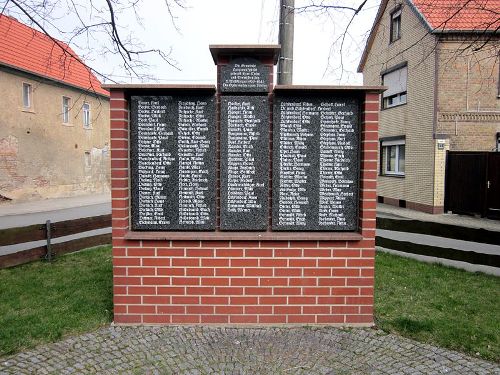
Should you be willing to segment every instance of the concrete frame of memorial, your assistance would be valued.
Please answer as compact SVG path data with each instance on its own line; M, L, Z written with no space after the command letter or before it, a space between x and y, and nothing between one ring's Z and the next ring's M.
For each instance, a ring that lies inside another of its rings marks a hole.
M373 304L379 95L382 87L345 86L274 86L274 70L280 50L279 45L211 45L210 51L217 68L217 86L205 85L108 85L111 95L111 142L113 241L114 319L116 324L321 324L369 326L373 324Z

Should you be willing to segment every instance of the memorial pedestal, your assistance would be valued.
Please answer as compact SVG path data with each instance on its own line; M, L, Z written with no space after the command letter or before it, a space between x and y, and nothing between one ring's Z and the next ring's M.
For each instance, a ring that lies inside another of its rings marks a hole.
M273 86L273 69L279 48L275 46L212 46L211 51L218 68L218 87L195 85L111 85L111 126L114 310L116 324L242 324L312 324L373 325L373 304L379 87Z

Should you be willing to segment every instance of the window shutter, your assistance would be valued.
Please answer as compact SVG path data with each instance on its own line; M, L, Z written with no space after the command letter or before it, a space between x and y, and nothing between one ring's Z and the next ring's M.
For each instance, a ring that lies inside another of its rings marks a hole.
M401 68L386 74L383 77L383 85L389 87L383 94L383 98L387 97L403 92L407 92L407 66Z

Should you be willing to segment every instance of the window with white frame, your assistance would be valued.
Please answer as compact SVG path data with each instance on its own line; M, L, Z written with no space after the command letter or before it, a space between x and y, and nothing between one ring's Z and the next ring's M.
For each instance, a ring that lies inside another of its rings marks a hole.
M399 7L391 13L390 34L390 43L391 43L399 39L400 39L401 35L401 8Z
M383 108L389 108L404 104L406 104L407 100L407 77L408 73L407 64L396 69L390 71L386 73L382 74L382 84L387 87L387 90L383 92Z
M62 119L63 123L68 124L70 121L70 111L71 99L68 97L63 97L62 100Z
M90 118L90 104L88 103L84 103L82 107L83 123L83 127L85 128L89 128L91 127Z
M26 109L30 109L32 106L32 85L27 83L23 83L23 107Z
M381 157L381 170L384 175L388 175L405 176L405 138L399 138L397 139L390 139L381 141L381 150L382 148Z

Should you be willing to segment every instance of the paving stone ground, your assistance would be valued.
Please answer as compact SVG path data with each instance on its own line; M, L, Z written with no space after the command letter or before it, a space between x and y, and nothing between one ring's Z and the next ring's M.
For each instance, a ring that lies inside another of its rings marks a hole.
M118 327L110 326L95 332L73 337L26 352L0 359L0 374L215 374L433 374L500 374L500 365L390 334L374 329L344 329L324 327L270 328L200 327L171 326L157 327Z

